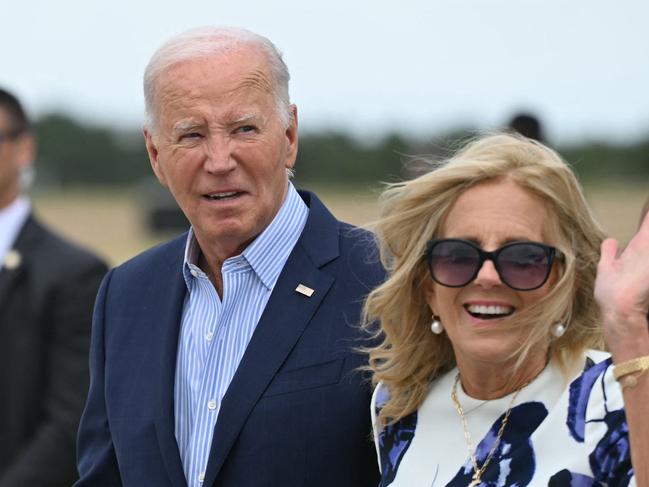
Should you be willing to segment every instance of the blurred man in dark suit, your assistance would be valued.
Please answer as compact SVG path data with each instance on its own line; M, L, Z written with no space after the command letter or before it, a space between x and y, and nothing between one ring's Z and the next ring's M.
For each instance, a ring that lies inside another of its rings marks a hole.
M97 258L58 237L38 222L32 214L29 199L21 192L21 175L29 166L35 157L35 142L26 116L18 100L6 90L0 90L0 487L69 486L76 478L75 459L75 433L88 385L88 351L92 309L96 292L107 267Z

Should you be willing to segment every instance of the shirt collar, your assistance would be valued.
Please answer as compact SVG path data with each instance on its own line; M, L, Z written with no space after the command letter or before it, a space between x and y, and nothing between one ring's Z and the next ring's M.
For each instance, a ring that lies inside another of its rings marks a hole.
M29 215L31 208L29 200L26 196L21 195L6 207L0 210L0 229L3 229L0 233L0 263L4 258L5 254L12 248L19 233Z
M268 290L272 289L290 253L297 242L306 222L308 215L308 208L299 195L291 182L289 180L287 194L278 212L267 228L251 242L244 250L241 255L232 257L224 262L224 269L230 261L245 259L262 283ZM198 267L198 258L201 251L191 227L186 241L183 273L187 286L191 291L192 272L204 274Z
M198 257L200 254L200 249L191 227L190 226L185 246L183 266L183 276L188 290L191 291L192 287L192 278L195 277L191 274L195 274L202 272L198 266Z

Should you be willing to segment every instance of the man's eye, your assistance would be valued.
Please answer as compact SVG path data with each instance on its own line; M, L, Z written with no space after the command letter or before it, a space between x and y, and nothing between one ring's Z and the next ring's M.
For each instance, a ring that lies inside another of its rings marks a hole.
M252 125L243 125L245 126L238 127L236 131L242 133L248 133L256 131L256 127Z
M191 140L201 138L202 136L200 133L196 132L189 132L191 133L187 133L180 136L181 140Z

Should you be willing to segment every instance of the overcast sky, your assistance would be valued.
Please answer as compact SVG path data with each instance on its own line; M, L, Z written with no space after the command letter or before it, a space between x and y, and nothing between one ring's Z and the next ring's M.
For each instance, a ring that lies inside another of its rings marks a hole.
M328 0L319 2L291 0L208 1L126 0L0 0L0 85L15 90L35 116L51 110L65 110L86 121L125 127L142 125L141 75L150 55L167 38L186 29L204 25L234 25L248 28L269 37L283 52L292 75L291 95L299 110L301 130L340 129L365 137L394 128L417 135L444 132L463 124L485 128L503 123L516 109L535 110L543 120L554 143L596 138L628 141L649 133L649 0L376 0L372 1Z

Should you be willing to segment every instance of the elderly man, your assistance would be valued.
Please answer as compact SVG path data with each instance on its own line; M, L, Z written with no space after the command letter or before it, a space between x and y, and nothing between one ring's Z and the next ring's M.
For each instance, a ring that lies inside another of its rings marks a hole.
M76 479L75 456L75 435L88 386L88 351L94 298L106 268L100 260L57 236L41 224L32 213L29 198L21 192L21 173L34 161L35 143L27 116L17 98L7 91L0 89L0 389L0 487L35 486L68 486Z
M362 297L384 277L371 236L336 220L311 192L297 192L287 178L296 160L298 142L296 106L289 103L287 68L270 40L244 30L219 28L191 31L169 41L154 54L143 77L148 119L143 133L154 173L173 195L192 224L189 233L143 254L110 272L101 287L94 317L90 391L80 430L78 467L82 478L77 486L122 485L126 486L315 487L375 486L379 477L370 439L369 390L357 371L364 359L354 350L363 343L357 326Z

